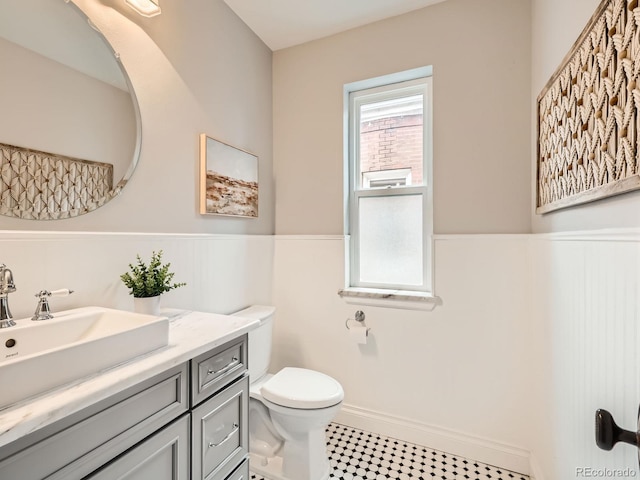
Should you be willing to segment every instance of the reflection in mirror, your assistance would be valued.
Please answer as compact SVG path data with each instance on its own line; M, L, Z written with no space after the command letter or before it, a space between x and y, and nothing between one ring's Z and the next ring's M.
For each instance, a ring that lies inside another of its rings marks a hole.
M57 219L74 217L96 209L119 193L130 177L138 160L140 145L140 121L137 103L128 78L116 56L102 35L92 27L85 15L71 3L48 0L1 0L0 5L0 57L4 67L0 79L0 214L27 219Z

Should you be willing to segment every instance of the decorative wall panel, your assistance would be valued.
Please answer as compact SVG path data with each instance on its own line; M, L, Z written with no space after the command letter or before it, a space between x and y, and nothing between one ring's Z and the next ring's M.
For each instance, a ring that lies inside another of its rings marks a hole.
M109 164L77 159L0 143L0 214L26 219L60 219L72 217L96 209L113 196L113 165Z
M638 130L640 110L640 10L637 0L604 0L600 5L568 55L538 97L537 213L542 213L615 195L640 188L638 164Z

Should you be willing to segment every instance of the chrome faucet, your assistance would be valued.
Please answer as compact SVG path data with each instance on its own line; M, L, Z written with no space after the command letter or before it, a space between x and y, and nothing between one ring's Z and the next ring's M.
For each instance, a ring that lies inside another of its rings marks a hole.
M5 264L0 264L0 328L6 328L16 325L12 318L8 303L8 294L16 291L12 273L10 269L7 268Z
M38 304L36 308L35 312L32 318L33 321L41 321L50 319L55 317L51 312L50 307L48 301L48 297L55 296L66 296L72 294L74 290L66 289L62 289L53 291L43 290L34 295L39 298Z

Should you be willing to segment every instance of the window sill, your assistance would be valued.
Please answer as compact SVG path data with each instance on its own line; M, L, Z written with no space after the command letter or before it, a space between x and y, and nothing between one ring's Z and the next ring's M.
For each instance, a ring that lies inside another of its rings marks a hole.
M434 310L436 306L443 304L441 298L426 292L418 292L412 291L349 287L338 291L338 295L349 304L374 306L400 309L430 311Z

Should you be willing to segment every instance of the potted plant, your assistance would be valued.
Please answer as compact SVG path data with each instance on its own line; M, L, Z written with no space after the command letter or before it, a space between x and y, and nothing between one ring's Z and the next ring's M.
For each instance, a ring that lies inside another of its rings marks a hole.
M144 262L139 255L136 256L137 260L136 264L129 264L130 271L123 274L120 277L124 284L130 289L130 293L134 298L134 310L137 312L158 315L159 311L159 307L160 295L173 289L186 285L186 283L171 283L175 273L169 271L170 263L162 264L162 258L163 250L157 252L153 250L149 266Z

